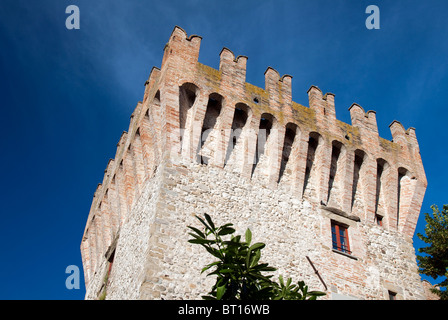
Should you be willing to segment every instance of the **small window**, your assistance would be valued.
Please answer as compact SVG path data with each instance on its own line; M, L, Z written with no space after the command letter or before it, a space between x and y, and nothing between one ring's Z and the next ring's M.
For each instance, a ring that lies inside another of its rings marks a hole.
M375 215L375 221L378 226L383 226L382 219L383 221L383 217L380 215Z
M333 249L344 253L351 254L349 243L348 234L348 228L345 226L332 221L331 227L332 233L332 241Z
M390 300L396 300L396 296L398 294L392 291L388 291L389 299Z

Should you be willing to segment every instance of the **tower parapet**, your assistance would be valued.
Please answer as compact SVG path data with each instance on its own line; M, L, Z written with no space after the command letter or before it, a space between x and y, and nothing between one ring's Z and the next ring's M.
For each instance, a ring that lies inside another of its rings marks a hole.
M335 94L324 93L314 85L308 90L309 108L292 101L292 75L281 75L269 66L265 72L265 89L246 83L247 56L234 56L231 50L223 48L220 54L219 71L198 62L201 36L190 36L181 28L175 27L164 50L161 68L153 68L145 85L143 101L138 103L132 115L128 131L123 133L118 143L115 158L109 161L103 181L96 190L88 218L81 246L85 276L87 286L112 256L120 231L137 209L139 203L160 169L174 165L182 168L194 164L237 175L241 181L279 192L285 192L293 199L317 205L330 216L340 216L371 226L381 222L383 228L409 239L413 236L427 184L414 128L405 129L397 120L390 125L393 141L379 138L375 111L366 111L355 102L349 109L352 124L344 123L336 119Z

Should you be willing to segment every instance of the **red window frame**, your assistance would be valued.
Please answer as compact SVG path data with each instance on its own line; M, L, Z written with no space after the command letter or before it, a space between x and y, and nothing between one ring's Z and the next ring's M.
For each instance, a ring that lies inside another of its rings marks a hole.
M337 223L332 221L331 225L333 249L344 253L351 254L351 253L348 234L348 227Z

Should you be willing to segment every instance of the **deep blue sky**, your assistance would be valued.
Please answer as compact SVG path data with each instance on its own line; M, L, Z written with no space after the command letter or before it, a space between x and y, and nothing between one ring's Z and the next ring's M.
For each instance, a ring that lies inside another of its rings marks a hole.
M131 113L143 96L144 84L153 66L160 67L164 46L176 24L190 33L203 36L199 61L218 69L220 51L225 45L237 55L248 55L247 81L264 88L264 72L268 66L293 77L293 100L308 107L307 90L312 84L336 95L337 118L350 124L348 108L354 101L368 110L376 110L380 136L392 139L388 126L396 118L407 128L415 126L429 183L417 230L421 232L424 227L423 212L430 212L430 205L447 203L447 186L446 155L448 144L446 129L448 82L447 1L386 0L240 1L197 0L193 1L80 0L2 0L0 6L0 127L2 139L1 175L0 272L0 299L83 299L85 291L82 278L80 290L67 290L65 268L70 264L82 267L79 247L94 191L101 181L109 158L114 157L121 131L127 130ZM381 12L381 30L367 30L365 8L371 4L377 5ZM67 30L65 7L76 4L81 12L81 30ZM414 238L415 247L422 243Z

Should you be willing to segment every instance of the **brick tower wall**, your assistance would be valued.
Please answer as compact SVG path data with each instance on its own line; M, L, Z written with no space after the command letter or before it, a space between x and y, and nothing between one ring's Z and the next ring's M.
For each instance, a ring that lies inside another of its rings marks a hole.
M392 142L379 137L374 110L366 112L356 103L349 108L352 125L336 120L335 94L324 93L314 85L308 90L309 108L292 101L291 75L282 76L270 66L265 73L265 89L246 83L246 56L236 56L226 47L220 52L219 71L198 62L201 36L188 36L182 28L175 27L165 48L161 68L153 68L145 87L143 101L138 103L132 115L129 130L123 133L119 141L115 158L108 162L103 181L96 190L82 240L81 247L88 299L96 299L102 295L112 299L197 299L211 288L213 281L199 271L211 258L198 247L188 243L188 226L197 224L194 215L210 214L217 223L234 223L241 234L250 226L256 240L267 244L262 259L279 269L278 273L297 281L303 279L311 288L328 292L327 298L348 297L364 299L386 299L390 290L402 299L425 299L425 291L418 274L412 240L427 184L414 128L405 129L397 120L391 123ZM347 229L350 253L332 249L332 222ZM312 267L319 271L320 279Z

